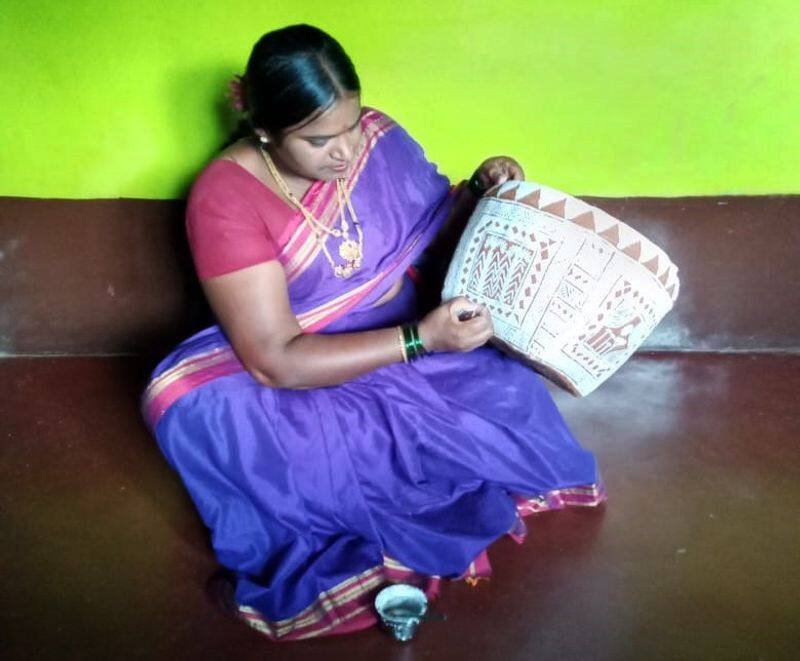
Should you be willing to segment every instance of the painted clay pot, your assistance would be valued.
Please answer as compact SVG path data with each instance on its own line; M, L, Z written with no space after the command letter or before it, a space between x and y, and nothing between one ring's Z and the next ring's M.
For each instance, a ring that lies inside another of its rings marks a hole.
M536 183L511 181L490 190L479 202L462 236L448 270L442 294L443 301L461 295L487 306L491 312L495 328L494 344L521 359L570 392L581 397L593 391L632 355L672 306L679 292L678 270L663 250L626 224L599 209L569 195Z

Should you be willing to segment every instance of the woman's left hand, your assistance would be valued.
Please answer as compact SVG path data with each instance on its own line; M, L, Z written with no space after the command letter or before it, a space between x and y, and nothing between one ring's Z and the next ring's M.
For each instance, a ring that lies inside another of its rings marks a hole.
M502 156L496 156L485 160L478 168L475 173L484 189L487 190L495 185L504 183L509 180L524 180L524 173L522 167L517 161L510 157Z

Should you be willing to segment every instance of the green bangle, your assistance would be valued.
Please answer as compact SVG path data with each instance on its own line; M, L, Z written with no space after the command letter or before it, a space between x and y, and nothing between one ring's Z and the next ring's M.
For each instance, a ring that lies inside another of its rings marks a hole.
M405 349L409 362L417 359L425 355L426 351L419 336L418 327L416 324L404 324L402 328L403 337Z
M409 324L404 324L402 327L405 350L408 360L408 362L412 362L416 357L416 352L414 351L413 340L411 333L411 328Z
M419 328L417 324L413 324L411 327L415 350L419 358L427 353L420 338L419 333Z

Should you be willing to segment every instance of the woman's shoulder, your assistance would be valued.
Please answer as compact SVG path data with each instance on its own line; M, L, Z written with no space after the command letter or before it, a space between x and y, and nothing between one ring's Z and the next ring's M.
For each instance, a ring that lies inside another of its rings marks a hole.
M263 165L262 158L258 150L250 139L245 138L241 138L228 146L218 153L209 165L213 164L218 161L231 162L243 168L253 175L259 171Z
M188 238L198 275L202 278L210 278L275 258L278 252L268 220L275 215L261 183L239 163L223 152L208 163L200 172L192 185L187 204L185 221Z
M191 187L187 202L187 224L192 225L205 225L219 223L221 218L238 218L240 222L259 224L266 209L273 213L270 197L264 194L264 186L247 168L240 160L242 155L226 149L207 163L197 175Z
M250 232L260 235L278 236L284 227L292 218L291 209L260 180L257 174L258 170L248 159L252 157L249 150L235 143L210 160L196 177L189 193L186 209L186 225L190 233L216 236L221 232Z
M244 161L246 152L235 152L228 148L217 155L205 165L195 178L190 191L190 198L199 196L204 197L210 195L216 196L247 195L254 194L258 191L260 183Z

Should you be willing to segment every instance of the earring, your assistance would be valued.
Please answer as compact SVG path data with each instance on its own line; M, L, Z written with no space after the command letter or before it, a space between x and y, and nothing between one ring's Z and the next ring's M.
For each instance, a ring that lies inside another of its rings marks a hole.
M264 145L268 144L269 141L267 137L262 135L263 136L259 136L259 140L262 145Z

